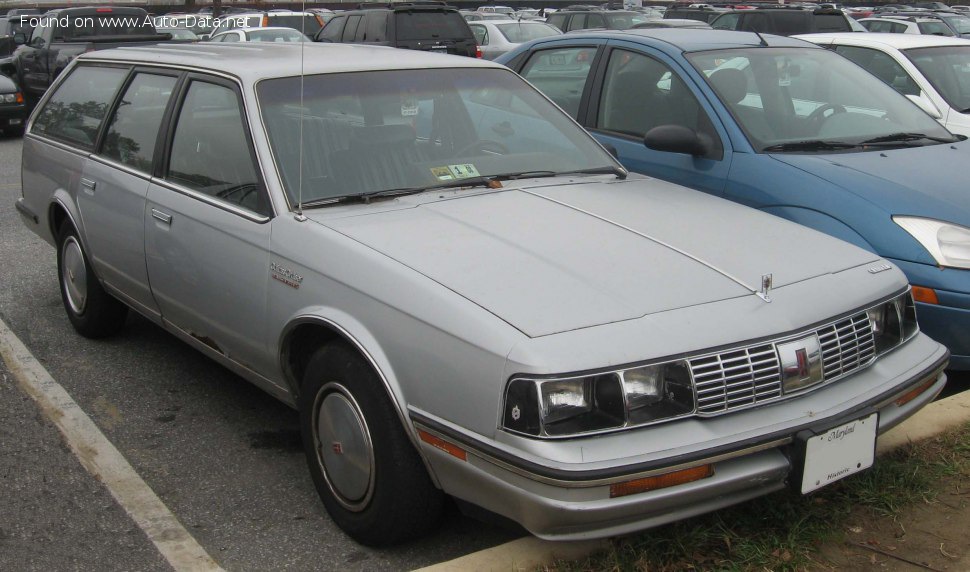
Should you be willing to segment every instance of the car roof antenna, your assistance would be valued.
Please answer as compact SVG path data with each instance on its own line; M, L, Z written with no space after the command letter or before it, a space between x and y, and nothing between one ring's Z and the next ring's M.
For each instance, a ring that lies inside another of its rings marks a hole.
M302 200L304 148L304 140L303 136L305 107L304 106L304 61L305 41L300 41L300 104L299 129L298 192L298 203L295 218L299 223L308 220L303 213ZM306 16L301 17L301 32L305 37ZM301 12L306 13L306 0L302 1Z
M760 32L755 29L751 31L756 34L760 41L760 47L769 47L769 44L761 34Z

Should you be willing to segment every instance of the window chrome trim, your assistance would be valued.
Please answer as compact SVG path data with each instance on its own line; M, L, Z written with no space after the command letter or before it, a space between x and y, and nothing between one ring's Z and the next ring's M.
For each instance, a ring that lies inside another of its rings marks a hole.
M167 180L156 177L151 177L150 182L159 186L205 203L241 217L256 223L265 223L271 220L272 217L258 214L230 203L195 190L175 184Z
M76 148L46 136L34 133L26 132L23 138L30 138L50 145L67 152L77 155L81 157L88 158L92 156L91 150Z
M96 154L91 154L87 157L92 160L121 171L127 174L137 177L146 181L146 182L150 182L152 178L150 174L141 171L112 159Z
M910 294L911 289L908 284L904 290L882 298L878 301L804 328L775 337L768 337L700 351L696 353L691 352L675 357L671 356L609 368L562 374L538 375L516 374L509 377L502 395L500 412L505 412L509 391L514 382L519 380L536 382L566 380L611 374L619 375L623 371L649 366L680 362L684 363L689 373L694 397L694 407L692 411L678 416L634 424L626 421L620 426L564 435L536 435L507 428L500 419L498 430L532 439L547 441L581 438L630 430L687 418L706 419L782 402L826 387L839 380L866 370L882 356L899 348L917 336L921 330L917 324L911 336L901 339L898 344L880 354L874 354L873 358L853 370L821 381L811 386L786 394L722 411L707 413L698 413L696 385L689 361L748 348L771 344L777 354L777 344L799 339L863 312L880 306L890 301Z

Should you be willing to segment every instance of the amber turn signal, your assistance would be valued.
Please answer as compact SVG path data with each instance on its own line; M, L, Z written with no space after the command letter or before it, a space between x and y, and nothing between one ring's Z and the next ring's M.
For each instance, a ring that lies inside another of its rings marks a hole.
M916 388L910 391L895 401L896 406L901 406L911 401L930 388L935 383L937 379L936 377L932 377L927 381Z
M437 448L450 454L463 461L467 461L467 456L466 451L457 446L426 431L418 429L418 433L421 440Z
M934 305L939 304L938 298L936 292L930 288L918 286L912 286L912 294L915 301Z
M650 491L687 483L714 476L714 466L709 464L664 474L652 477L638 479L616 484L610 486L610 497L613 498Z

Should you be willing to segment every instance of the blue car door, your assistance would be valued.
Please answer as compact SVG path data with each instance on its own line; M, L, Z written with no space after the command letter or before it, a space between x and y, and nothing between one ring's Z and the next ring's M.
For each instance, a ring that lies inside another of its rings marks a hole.
M723 126L705 96L677 62L661 52L638 43L614 40L608 43L594 75L582 123L600 142L615 147L620 162L631 171L645 174L718 195L723 193L732 158L731 143ZM706 154L697 156L650 149L644 145L644 135L652 129L665 125L679 125L698 133L707 148Z

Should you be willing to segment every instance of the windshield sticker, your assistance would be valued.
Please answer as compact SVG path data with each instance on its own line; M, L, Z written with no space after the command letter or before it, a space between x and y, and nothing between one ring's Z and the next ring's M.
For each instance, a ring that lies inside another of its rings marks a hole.
M449 165L448 167L455 178L460 179L481 176L473 164L457 164L455 165Z
M448 167L431 167L430 170L433 176L440 181L449 181L455 179L451 171Z

